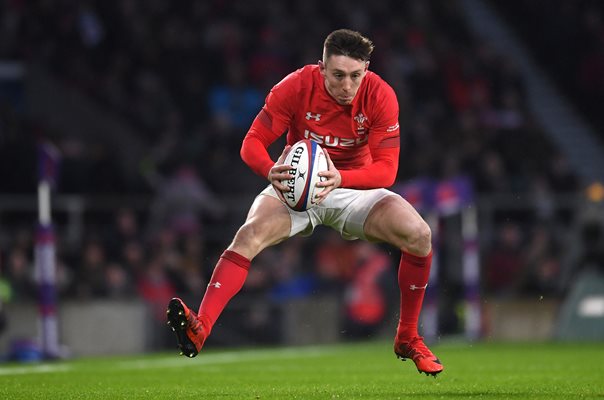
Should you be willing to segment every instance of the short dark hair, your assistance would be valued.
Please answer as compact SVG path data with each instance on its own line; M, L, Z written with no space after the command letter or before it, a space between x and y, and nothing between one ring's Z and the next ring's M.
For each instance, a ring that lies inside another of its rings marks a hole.
M364 61L369 61L372 52L374 48L373 42L358 32L347 29L340 29L332 32L325 38L323 56L325 62L331 55L341 55Z

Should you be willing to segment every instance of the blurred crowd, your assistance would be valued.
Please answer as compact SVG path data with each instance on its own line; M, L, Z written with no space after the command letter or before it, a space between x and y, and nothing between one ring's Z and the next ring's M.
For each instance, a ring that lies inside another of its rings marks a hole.
M164 171L184 160L192 163L217 192L230 190L219 172L227 166L245 171L243 164L236 161L241 140L271 86L295 69L307 63L316 63L321 56L323 39L334 27L349 26L366 33L377 45L370 67L394 86L400 101L403 133L399 181L425 175L443 178L465 173L473 177L480 192L529 192L540 179L552 192L576 189L562 155L550 147L526 110L524 82L512 60L468 33L456 2L418 1L329 2L307 1L182 1L177 3L129 0L119 2L42 0L28 2L15 0L5 3L0 45L0 57L45 65L62 82L94 97L105 108L128 118L150 145L149 162ZM104 192L141 189L141 185L123 181L119 169L108 167L115 152L98 144L79 143L80 139L51 132L68 160L78 158L80 162L97 163L87 168L69 168L61 184L64 192L91 190L88 176L77 171L110 173L115 187L103 187ZM240 178L242 186L249 179Z
M368 35L376 45L370 68L393 86L400 101L401 143L399 183L422 176L443 180L463 175L471 178L477 195L516 196L536 202L536 209L515 218L501 218L491 233L486 231L483 252L484 288L487 293L544 293L559 296L562 270L560 253L571 220L551 207L555 195L576 193L582 187L562 152L552 147L528 111L524 81L513 60L468 32L456 1L418 0L331 1L299 0L285 2L274 0L195 1L127 0L120 1L6 0L0 7L0 58L44 66L59 81L88 95L102 108L129 121L150 148L138 181L126 181L113 159L116 150L106 143L91 143L47 129L41 121L31 121L4 103L0 113L0 146L2 175L0 193L34 192L35 178L26 159L35 163L31 146L40 135L55 141L65 157L58 186L63 193L140 194L155 197L157 206L143 213L126 208L116 211L113 221L89 224L78 248L62 252L60 234L58 240L59 292L64 296L78 298L142 297L162 310L168 298L178 293L197 302L226 238L211 247L203 225L208 217L217 220L229 212L219 198L241 191L255 192L265 184L238 160L241 141L271 87L294 69L321 59L323 37L334 29L347 26ZM347 299L375 298L373 289L362 286L365 281L379 288L386 275L391 286L397 261L383 249L324 236L303 245L296 239L262 254L254 263L244 290L261 292L273 300L314 293L329 282L338 286ZM0 259L3 275L12 283L14 299L32 296L33 230L0 228ZM378 321L380 295L363 319ZM195 183L181 192L169 183L178 179ZM25 156L17 161L15 151Z
M124 300L143 299L149 306L157 322L163 325L165 318L165 306L172 297L178 296L193 303L198 303L220 253L218 249L208 249L203 232L196 229L178 230L165 226L158 230L152 240L146 240L140 217L133 209L120 208L103 230L95 226L87 232L87 237L77 251L73 251L57 236L56 247L57 294L61 300L77 300L82 302L96 300ZM266 250L255 261L240 297L252 303L251 299L260 299L269 304L280 304L290 300L323 295L337 296L343 299L342 323L350 336L365 336L378 331L389 317L398 294L393 261L385 250L361 241L343 241L336 232L320 230L312 242L301 238L294 238L280 246ZM34 255L35 239L32 229L20 229L13 233L10 247L0 260L0 279L8 283L8 290L3 293L3 301L26 302L36 299L39 288L35 278ZM253 314L249 314L238 322L258 322ZM262 320L268 325L271 320Z
M601 106L604 102L604 2L597 0L534 0L534 1L518 3L491 1L514 25L517 31L534 53L543 68L549 72L554 79L588 118L604 140L604 116L601 111Z

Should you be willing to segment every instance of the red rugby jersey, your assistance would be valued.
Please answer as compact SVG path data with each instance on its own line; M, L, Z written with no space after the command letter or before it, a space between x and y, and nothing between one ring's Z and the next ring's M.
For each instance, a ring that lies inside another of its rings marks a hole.
M400 132L398 120L398 102L393 89L375 73L368 70L351 105L340 105L328 94L318 65L308 65L288 75L272 88L261 111L253 122L243 141L241 152L242 158L254 172L266 178L274 162L269 155L267 149L280 135L287 134L287 144L293 144L302 139L307 138L316 141L327 151L342 177L341 187L366 189L391 186L397 175L400 140Z

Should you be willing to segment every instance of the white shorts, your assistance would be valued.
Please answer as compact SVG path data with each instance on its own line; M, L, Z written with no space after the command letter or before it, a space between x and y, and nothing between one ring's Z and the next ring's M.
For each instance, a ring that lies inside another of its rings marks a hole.
M365 190L338 188L330 193L322 203L305 211L295 211L285 205L289 212L291 219L291 229L289 237L299 234L306 236L311 235L317 225L325 225L338 231L344 239L351 240L360 239L367 240L364 233L364 223L373 206L384 197L399 195L384 188ZM271 184L258 195L267 195L279 198Z

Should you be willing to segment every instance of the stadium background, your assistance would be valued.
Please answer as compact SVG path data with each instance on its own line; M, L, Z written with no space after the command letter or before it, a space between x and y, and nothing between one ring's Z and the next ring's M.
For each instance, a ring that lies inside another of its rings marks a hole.
M39 143L51 143L62 153L52 200L55 225L59 337L72 355L126 353L174 348L174 340L163 324L165 302L176 293L197 304L215 261L241 223L254 195L266 184L245 167L238 156L241 140L271 86L296 67L319 60L323 37L333 29L346 26L369 35L377 46L370 66L396 89L401 108L402 144L397 188L417 181L446 182L462 176L471 181L473 195L468 205L477 215L479 267L480 338L484 340L545 340L559 338L603 338L604 302L601 283L604 270L602 160L604 85L604 18L601 2L561 0L495 7L487 1L248 1L101 1L3 1L0 11L0 272L3 322L0 355L12 359L37 338L37 285L34 265ZM321 228L310 239L293 239L262 254L254 261L247 283L222 317L207 345L302 344L392 336L398 299L395 276L398 252L384 247L344 241ZM430 301L439 309L436 341L465 335L467 283L464 279L462 216L425 209L438 233L439 279ZM367 304L358 301L358 293L375 293L379 293ZM535 83L545 76L547 92L534 91ZM535 69L527 69L517 54L527 54ZM499 24L508 30L502 36L493 31ZM475 13L486 5L489 19ZM581 303L581 292L588 294L588 303ZM564 107L549 107L553 98ZM583 143L592 144L582 153L578 151ZM133 330L118 328L126 322Z

